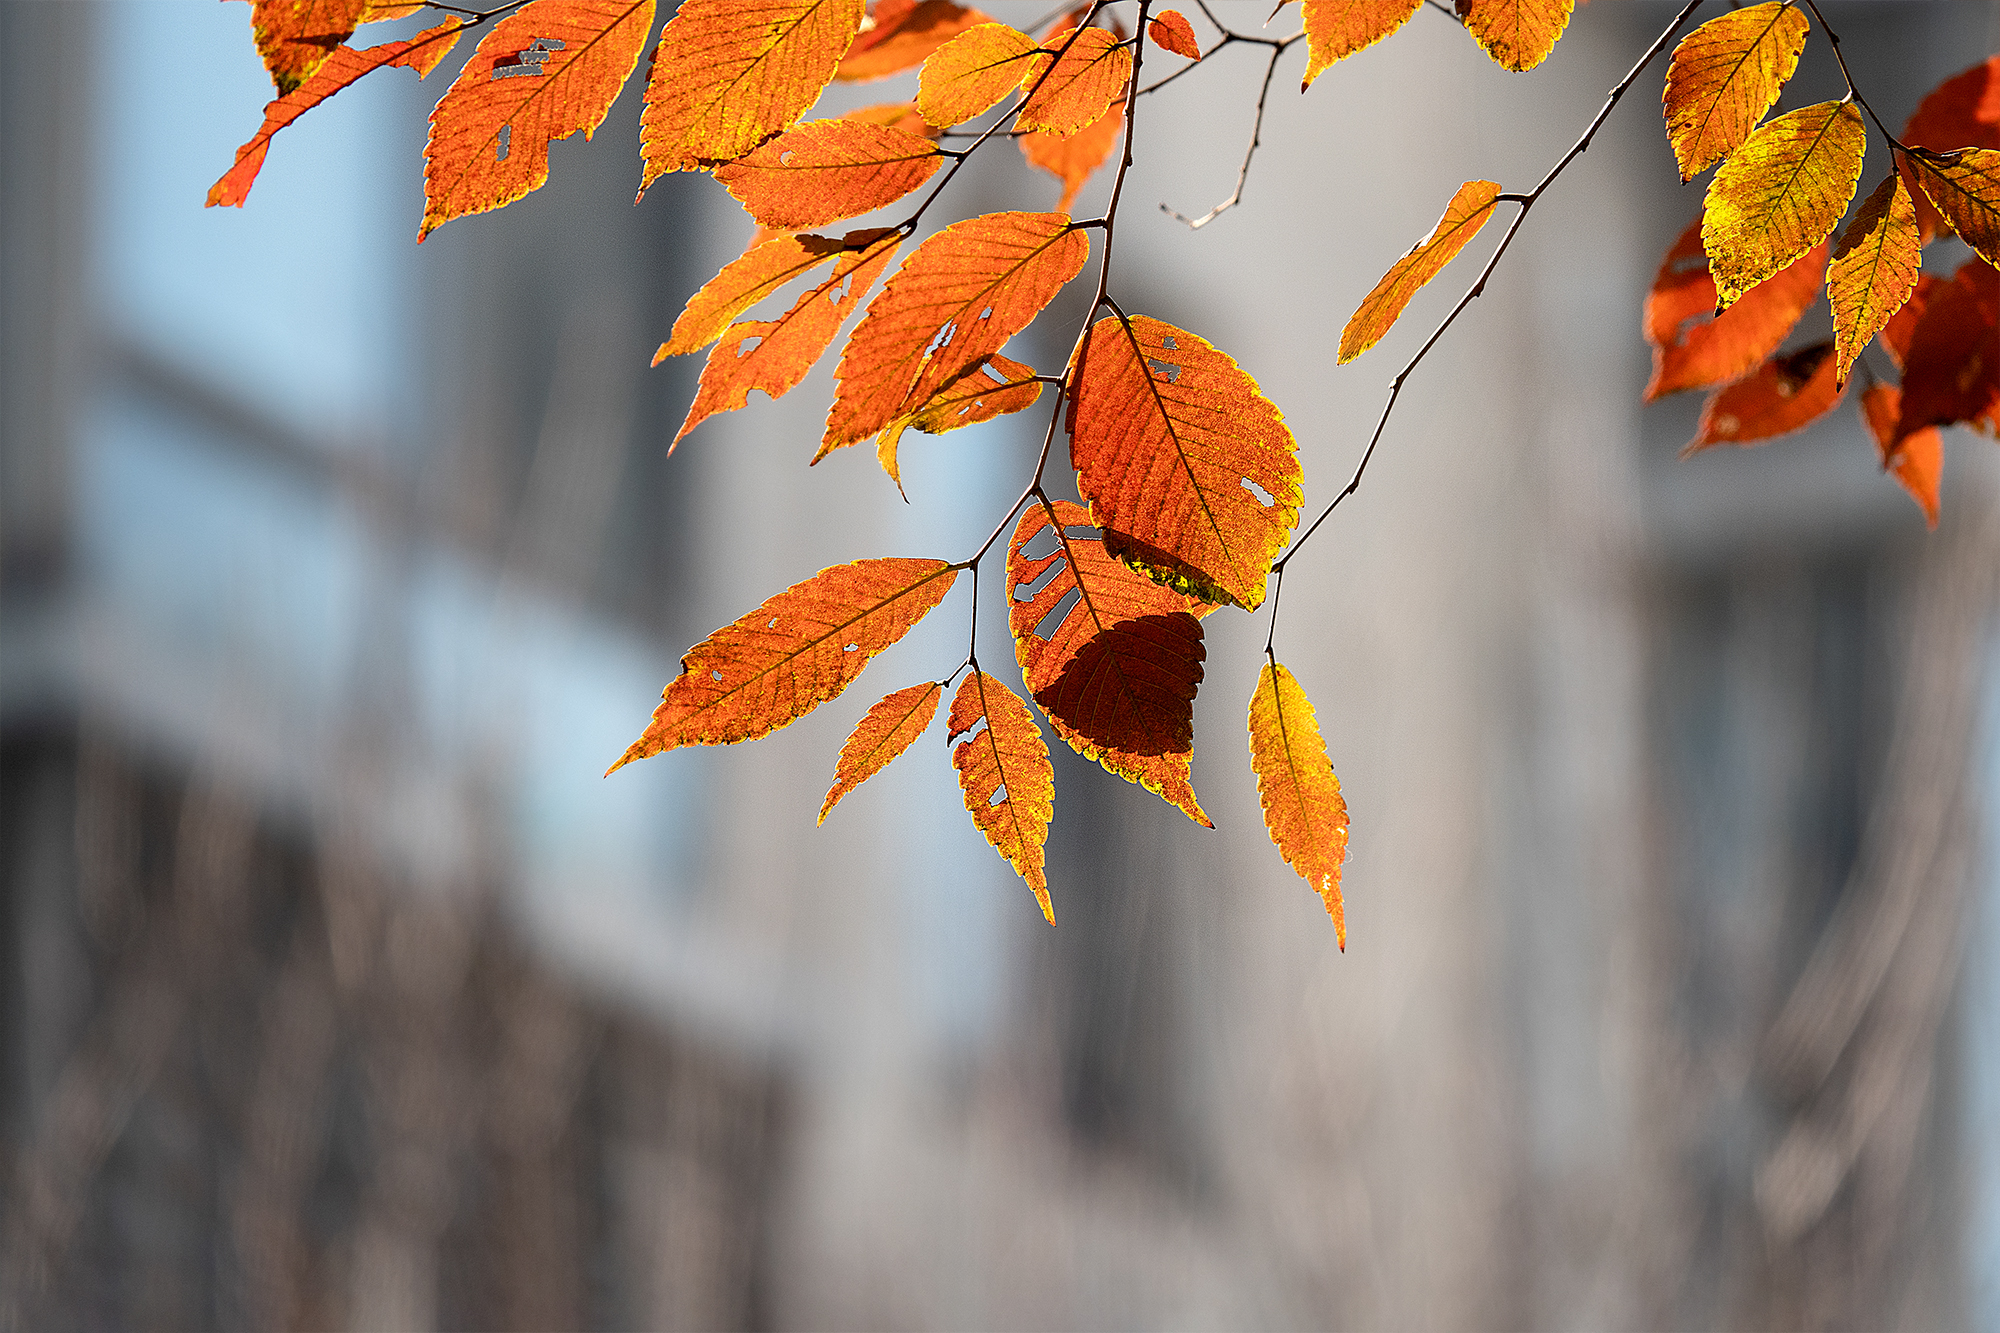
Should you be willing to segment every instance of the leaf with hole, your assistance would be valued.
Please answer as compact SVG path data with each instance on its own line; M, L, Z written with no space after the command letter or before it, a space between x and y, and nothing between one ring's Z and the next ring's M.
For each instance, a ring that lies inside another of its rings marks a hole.
M948 717L948 741L958 741L951 758L959 777L966 808L986 838L1027 882L1047 922L1055 924L1045 873L1044 848L1053 811L1054 777L1047 747L1025 703L999 680L975 670L958 687Z
M997 353L940 390L928 400L895 417L877 436L877 457L884 470L901 492L898 446L903 432L912 428L928 434L941 434L1025 410L1038 400L1043 386L1033 368Z
M1683 449L1683 456L1720 444L1750 445L1798 430L1834 409L1844 394L1844 386L1838 381L1832 341L1827 340L1766 361L1754 374L1716 391L1704 405L1696 438Z

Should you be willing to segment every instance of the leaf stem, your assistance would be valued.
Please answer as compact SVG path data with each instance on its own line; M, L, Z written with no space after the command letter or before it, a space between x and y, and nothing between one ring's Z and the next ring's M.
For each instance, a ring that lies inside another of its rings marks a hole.
M1227 198L1196 219L1190 219L1161 201L1160 210L1192 230L1198 230L1240 202L1254 155L1261 143L1261 127L1265 112L1269 90L1279 61L1287 48L1296 38L1274 43L1256 103L1251 139L1241 164L1233 191Z
M1848 97L1858 103L1876 125L1879 131L1893 148L1908 151L1907 147L1892 134L1873 108L1858 91L1841 49L1841 39L1825 18L1815 0L1803 0L1807 7L1818 21L1827 38L1847 88Z

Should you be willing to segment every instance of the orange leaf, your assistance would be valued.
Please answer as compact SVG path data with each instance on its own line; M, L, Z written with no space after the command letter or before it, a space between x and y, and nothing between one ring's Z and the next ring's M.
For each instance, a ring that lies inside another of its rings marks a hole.
M913 427L928 434L940 434L1026 409L1039 399L1042 387L1032 367L996 354L949 384L926 402L898 416L883 428L878 438L877 455L884 470L901 491L897 446L904 431Z
M774 133L794 123L818 99L856 35L863 16L863 0L683 0L673 19L662 29L647 85L641 121L642 193L662 174L703 168L743 156Z
M1748 373L1779 346L1820 291L1826 260L1825 246L1817 246L1786 269L1754 287L1722 314L1715 316L1715 291L1701 237L1701 221L1696 219L1669 250L1645 303L1644 333L1654 348L1652 377L1644 393L1648 402L1671 393L1728 382Z
M729 326L704 366L697 394L674 444L712 414L743 408L753 387L776 399L795 387L819 359L847 317L857 308L896 253L902 234L892 229L848 233L847 244L857 247L843 251L829 276L800 296L788 312L775 321L743 320ZM745 342L757 338L756 346L744 351ZM758 251L781 243L774 240Z
M1836 377L1843 385L1853 361L1872 338L1907 301L1915 287L1921 261L1921 243L1911 199L1899 176L1891 171L1853 218L1833 253L1827 276L1827 290L1834 317Z
M1318 892L1335 924L1340 949L1345 949L1344 912L1340 886L1349 833L1348 810L1325 749L1312 704L1287 668L1270 660L1262 670L1249 710L1250 753L1267 830L1286 861Z
M1754 374L1715 392L1704 405L1696 438L1683 449L1683 457L1718 444L1750 445L1798 430L1834 409L1845 392L1836 378L1832 342L1828 340L1766 361Z
M1853 198L1865 155L1866 133L1861 114L1852 103L1829 101L1786 113L1760 126L1720 168L1708 187L1703 216L1703 239L1717 293L1717 310L1726 309L1749 289L1792 264L1831 234Z
M843 112L840 118L893 128L934 140L940 138L941 130L924 120L915 101L900 103L876 104Z
M925 60L919 78L918 107L928 122L941 127L961 123L985 112L1020 86L1023 72L1031 67L1028 58L1039 49L1032 38L1005 23L982 23L958 35Z
M323 65L354 31L370 8L369 0L253 0L252 25L257 48L280 95L290 94Z
M1087 236L1060 213L1002 212L961 221L926 238L885 287L848 340L839 366L838 385L820 452L870 439L909 403L921 403L993 353L1029 323L1082 266L1090 251Z
M1683 182L1731 154L1743 144L1796 69L1810 26L1803 8L1772 0L1722 15L1699 26L1676 46L1666 77L1662 106Z
M1360 305L1343 330L1337 361L1345 365L1375 345L1388 331L1420 288L1436 277L1483 226L1492 214L1500 187L1491 181L1469 181L1458 189L1437 226L1407 254L1395 263Z
M457 40L461 24L455 17L408 40L387 43L361 50L341 46L293 91L266 104L263 124L252 139L237 149L233 165L210 189L205 206L243 206L264 162L273 136L322 102L377 68L399 66L415 69L421 79L448 53Z
M844 691L874 655L896 642L941 601L960 571L940 560L879 558L830 567L764 602L760 607L710 635L682 658L683 673L668 685L648 727L608 771L637 759L688 745L716 745L756 739L789 724Z
M1566 27L1573 8L1573 0L1456 0L1456 11L1467 29L1496 62L1508 69L1520 72L1533 68L1547 58Z
M975 670L960 684L948 716L948 741L986 725L956 746L951 759L959 777L967 809L987 839L1028 883L1047 921L1055 923L1044 870L1044 847L1054 802L1053 770L1045 743L1026 705L999 680Z
M1121 141L1125 125L1122 101L1114 104L1104 116L1074 135L1062 136L1043 131L1018 136L1017 140L1027 162L1056 176L1063 182L1064 192L1056 207L1058 212L1069 212L1081 188Z
M1943 281L1929 273L1920 273L1910 298L1886 323L1881 334L1881 345L1899 372L1904 368L1912 339L1930 298Z
M1941 283L1931 293L1910 341L1903 374L1899 438L1905 438L1927 426L1970 422L1990 431L2000 411L2000 273L1975 258L1962 265L1949 283Z
M714 175L762 226L791 229L814 227L873 211L909 193L930 178L944 161L935 145L919 135L851 119L814 120L777 136L741 159L716 169Z
M1070 449L1079 485L1109 551L1147 576L1206 601L1226 601L1253 610L1263 601L1268 570L1297 520L1303 482L1292 435L1279 410L1236 363L1197 335L1141 315L1125 323L1113 316L1101 320L1086 334L1071 369Z
M1045 56L1030 62L1019 84L1027 95L1012 127L1018 131L1040 130L1063 136L1073 135L1104 115L1113 101L1125 96L1133 65L1131 53L1113 33L1101 28L1090 27L1074 33L1054 33L1042 44L1046 50L1059 52L1051 69Z
M1025 683L1066 743L1110 772L1151 789L1203 825L1212 827L1191 787L1192 703L1205 656L1198 617L1214 608L1135 574L1105 551L1102 537L1068 531L1091 525L1087 511L1068 501L1056 501L1047 509L1038 503L1021 516L1008 553L1009 621ZM1052 548L1043 556L1028 556L1026 548L1047 531Z
M1864 389L1860 401L1863 418L1877 445L1882 467L1910 494L1924 512L1928 526L1935 529L1939 517L1943 446L1941 433L1936 426L1925 427L1897 440L1897 431L1901 415L1901 390L1894 385L1876 384Z
M1149 37L1154 44L1162 49L1190 60L1200 60L1201 54L1199 43L1188 19L1176 10L1165 10L1152 19L1148 28Z
M2000 149L2000 55L1996 55L1945 81L1925 97L1907 123L1901 138L1906 145L1947 153L1966 147ZM1899 155L1898 167L1905 172L1907 187L1912 191L1921 235L1926 242L1950 229L1921 190L1907 164Z
M1423 0L1304 0L1302 7L1303 25L1308 44L1308 64L1301 82L1302 92L1329 66L1384 39L1402 26L1421 6Z
M828 814L841 799L905 751L931 723L941 699L942 687L938 682L929 682L894 692L870 708L843 745L837 760L835 779L824 800L817 822L823 825Z
M2000 150L1976 148L1961 151L1944 158L1928 158L1904 154L1923 192L1959 237L1991 265L2000 266Z
M875 230L863 230L839 241L819 235L780 235L754 245L741 256L728 264L693 296L674 325L669 340L659 347L651 364L657 365L668 356L690 354L715 341L736 317L771 293L850 248L849 241L864 244L880 238Z
M548 178L548 144L582 130L587 140L602 121L637 62L653 20L655 0L534 0L506 17L487 35L432 113L426 155L426 207L419 239L452 218L501 207L539 187Z
M962 32L990 20L978 10L942 0L877 0L846 55L840 61L835 78L846 83L885 78L921 64L931 53Z

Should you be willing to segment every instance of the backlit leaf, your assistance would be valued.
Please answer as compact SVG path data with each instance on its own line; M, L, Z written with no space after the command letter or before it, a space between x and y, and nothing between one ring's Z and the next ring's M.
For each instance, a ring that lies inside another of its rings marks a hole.
M293 91L266 104L262 126L252 139L237 149L232 167L210 188L205 206L243 206L266 157L271 138L311 109L375 69L393 66L414 68L421 79L450 51L462 30L458 20L453 18L408 40L391 42L360 50L341 46Z
M1845 392L1836 378L1832 342L1828 340L1766 361L1754 374L1716 391L1704 405L1696 437L1683 451L1683 456L1720 444L1749 445L1801 429L1833 409Z
M818 821L821 825L839 800L899 756L923 733L934 717L942 696L942 686L936 682L927 682L892 693L870 708L844 743L837 759L835 779L819 812Z
M1928 527L1936 528L1939 516L1943 450L1942 434L1936 426L1927 426L1897 440L1897 430L1901 415L1901 390L1896 385L1876 384L1864 389L1860 400L1863 419L1877 445L1882 467L1910 494L1924 512Z
M963 31L991 20L978 10L942 0L877 0L853 43L838 65L836 79L847 83L885 78L918 66L933 52Z
M1269 835L1287 862L1319 893L1334 923L1340 948L1345 948L1344 911L1340 887L1349 834L1349 813L1339 783L1328 758L1312 705L1290 672L1276 661L1266 661L1250 705L1248 723L1251 762L1258 781L1260 801Z
M842 113L841 118L889 127L934 140L940 137L940 129L924 120L915 101L900 103L884 103L858 108Z
M641 54L654 17L654 0L534 0L506 17L485 37L431 115L425 174L426 207L420 237L453 218L501 207L545 183L548 176L549 143L582 130L588 139L603 120Z
M1213 826L1197 802L1190 782L1192 751L1192 705L1205 653L1198 616L1214 608L1135 573L1105 551L1101 536L1073 531L1091 525L1087 511L1067 501L1055 501L1049 510L1036 503L1019 520L1008 553L1009 621L1025 683L1066 743L1110 772L1158 793L1203 826ZM1049 551L1038 557L1025 553L1046 532Z
M1102 117L1113 102L1125 96L1133 65L1131 53L1112 32L1091 26L1078 32L1052 34L1042 45L1049 50L1060 52L1050 69L1047 56L1029 62L1020 84L1028 94L1012 126L1016 131L1039 130L1062 136L1071 136Z
M1946 282L1929 273L1920 273L1910 298L1886 323L1881 334L1881 346L1899 371L1904 369L1911 343L1916 329L1932 295Z
M1844 383L1855 357L1908 299L1915 286L1921 261L1921 244L1913 205L1900 177L1891 171L1854 217L1834 251L1827 275L1827 290L1833 313L1837 380Z
M1107 550L1150 577L1206 601L1227 601L1251 610L1263 601L1268 570L1297 521L1302 479L1293 438L1278 409L1234 361L1195 334L1140 315L1128 324L1112 316L1096 322L1079 348L1072 368L1069 419L1071 459L1094 523L1103 529Z
M634 760L688 745L716 745L756 739L791 723L842 692L876 654L896 642L944 598L959 571L941 560L883 558L830 567L778 594L694 647L682 658L682 674L668 685L648 727L609 771Z
M1374 346L1390 329L1419 289L1435 278L1483 226L1493 212L1500 185L1489 181L1469 181L1459 188L1436 227L1407 254L1396 262L1360 305L1343 330L1337 360L1344 365Z
M1946 80L1923 99L1900 136L1905 145L1946 153L1969 147L2000 149L2000 55L1996 55ZM1926 243L1948 228L1916 182L1906 162L1898 155L1898 168L1906 171L1906 186L1912 190L1920 231Z
M1533 68L1547 58L1566 27L1573 8L1573 0L1456 0L1456 11L1467 29L1496 62L1508 69L1520 72Z
M664 173L702 168L743 156L774 133L793 124L816 101L853 42L863 16L863 0L685 0L661 33L647 84L641 122L642 192Z
M1676 392L1728 382L1748 373L1778 348L1819 293L1826 264L1826 246L1816 246L1788 268L1754 287L1720 316L1715 315L1715 291L1697 220L1685 230L1668 252L1645 303L1644 332L1654 349L1652 377L1644 394L1648 401Z
M1977 259L1966 260L1950 281L1933 288L1909 344L1903 372L1899 436L1906 437L1926 426L1965 422L1991 432L2000 413L2000 273Z
M947 385L927 401L893 419L878 435L877 455L883 469L901 491L897 446L904 431L912 427L928 434L940 434L1026 409L1039 399L1042 388L1032 367L996 354Z
M1788 266L1831 234L1853 198L1867 144L1861 113L1849 102L1825 102L1780 115L1755 130L1741 148L1721 166L1708 189L1703 218L1703 238L1718 296L1718 309L1726 309L1749 289Z
M869 212L906 195L930 178L945 160L930 140L908 132L850 119L809 121L768 141L744 157L715 170L714 175L762 226L789 229L816 227Z
M2000 150L1978 148L1964 150L1944 159L1904 155L1926 196L1961 238L1991 265L2000 266Z
M713 413L742 409L752 388L774 399L793 389L819 359L846 318L856 309L894 256L902 237L893 229L849 233L848 242L866 242L841 253L828 277L802 294L788 312L775 321L744 320L728 326L704 367L697 393L675 443ZM756 345L744 349L752 338Z
M957 36L925 60L919 78L918 106L927 122L943 127L958 124L984 113L1020 86L1023 73L1032 67L1030 57L1039 49L1033 39L1007 24L982 23Z
M1803 8L1772 0L1724 14L1703 24L1681 41L1673 55L1664 84L1663 107L1669 137L1685 182L1739 148L1777 98L1797 66L1810 26Z
M1070 212L1078 194L1089 178L1122 141L1125 129L1122 101L1115 104L1100 118L1074 135L1060 136L1044 131L1021 135L1017 140L1027 162L1056 176L1063 182L1063 193L1056 206L1058 212Z
M945 385L991 355L1028 324L1082 266L1090 250L1086 233L1072 228L1066 214L1002 212L961 221L927 238L898 270L850 336L840 362L837 393L829 415L822 452L871 438L910 403L924 403Z
M1303 92L1329 66L1386 38L1402 26L1421 6L1423 0L1303 0L1302 19L1308 46L1308 63L1300 85Z
M1199 60L1201 56L1199 43L1188 19L1177 10L1165 10L1152 19L1148 28L1149 40L1162 49L1191 60Z
M752 245L743 255L728 264L690 299L667 340L656 352L652 364L657 365L668 356L690 354L715 341L738 315L790 282L850 249L849 241L864 244L879 237L872 229L851 233L841 240L815 235L780 235Z
M1045 876L1044 846L1053 812L1054 778L1047 747L1025 703L996 678L974 670L959 686L948 715L948 740L972 733L953 750L952 763L958 772L966 807L987 839L1028 883L1047 921L1055 924Z
M257 49L280 95L290 94L332 57L363 20L370 7L369 0L253 0L252 23Z

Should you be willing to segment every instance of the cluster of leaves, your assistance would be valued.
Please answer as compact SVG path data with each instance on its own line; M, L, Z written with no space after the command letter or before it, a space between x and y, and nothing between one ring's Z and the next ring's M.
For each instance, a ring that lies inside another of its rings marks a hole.
M1612 94L1577 144L1529 193L1469 181L1429 236L1393 265L1343 330L1340 361L1365 353L1505 202L1520 209L1476 283L1397 378L1357 470L1296 541L1305 484L1291 430L1248 372L1195 332L1124 310L1112 294L1111 251L1142 98L1239 42L1268 48L1256 125L1281 56L1304 44L1303 92L1338 61L1395 33L1427 0L1301 0L1300 30L1282 39L1232 31L1195 0L1214 37L1205 51L1188 17L1141 0L1129 36L1108 0L1092 0L1022 30L949 0L683 0L654 43L640 131L641 192L669 171L709 172L761 227L756 240L691 298L654 360L711 349L679 440L709 417L795 388L853 315L817 460L867 442L899 489L898 443L907 430L939 434L1051 402L1039 458L1019 497L969 558L869 558L826 569L778 594L690 649L644 732L618 761L766 736L832 699L971 574L970 641L982 565L1003 535L1007 613L1026 699L968 655L944 677L898 688L868 710L843 747L820 816L927 732L948 690L947 739L969 814L1054 919L1042 857L1055 788L1040 718L1075 751L1209 825L1192 787L1193 703L1205 672L1204 618L1220 608L1269 609L1270 625L1248 712L1249 751L1268 829L1280 852L1321 896L1345 947L1340 881L1349 817L1309 700L1272 648L1285 564L1358 484L1409 373L1481 289L1528 213L1701 0L1692 0ZM1995 238L1993 62L1935 94L1897 145L1899 166L1844 236L1829 273L1839 335L1830 353L1771 356L1816 290L1822 249L1854 189L1865 139L1853 96L1758 124L1795 64L1808 28L1797 9L1774 1L1704 24L1676 50L1666 96L1671 133L1687 173L1723 160L1698 243L1683 237L1647 309L1663 367L1652 392L1723 383L1703 431L1742 442L1782 413L1745 397L1818 402L1819 377L1842 384L1861 346L1880 331L1906 378L1868 389L1891 458L1912 459L1937 421L1993 422L1991 394L1972 409L1966 378L1991 388L1991 338L1966 351L1961 328L1993 317L1992 269L1922 286L1916 240L1952 227L1990 261ZM464 30L496 20L431 116L422 235L458 216L503 206L545 182L550 141L598 128L648 43L656 0L521 0L484 12L431 1L447 20L409 39L358 49L345 44L360 25L427 7L353 0L254 0L254 34L281 95L208 202L242 204L276 131L366 73L398 65L427 75ZM1054 211L1000 211L955 221L900 252L963 165L998 136L1062 184ZM1458 0L1451 14L1500 66L1525 71L1546 58L1568 24L1573 0ZM1099 233L1095 293L1061 369L1047 374L1003 353L1092 259L1091 231ZM914 98L806 120L828 85L914 75ZM1117 161L1104 215L1079 221L1069 211L1087 178ZM1050 495L1043 482L1060 429L1083 506ZM896 225L818 233L928 187ZM1254 129L1234 194L1190 226L1201 226L1238 201L1258 140ZM1152 52L1182 62L1149 85L1140 75ZM798 295L770 319L749 312L788 289ZM1949 145L1964 124L1987 136Z

